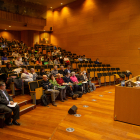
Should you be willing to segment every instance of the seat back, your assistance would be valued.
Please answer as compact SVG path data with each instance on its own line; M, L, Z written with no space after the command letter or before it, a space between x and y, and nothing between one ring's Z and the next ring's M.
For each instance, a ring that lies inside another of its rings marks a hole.
M41 87L41 82L44 80L40 80L36 81L38 82L38 87Z
M28 83L30 91L35 91L35 89L39 87L37 81L32 81L34 82L30 82Z

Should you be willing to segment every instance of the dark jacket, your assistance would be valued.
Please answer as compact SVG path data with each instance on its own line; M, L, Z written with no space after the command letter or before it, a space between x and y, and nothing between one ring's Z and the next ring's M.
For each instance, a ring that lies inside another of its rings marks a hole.
M6 105L10 104L9 103L6 98L4 94L3 94L1 90L0 91L0 104ZM9 99L9 101L13 101L12 97L8 94L6 90L4 92Z
M58 70L58 73L62 74L64 76L65 75L65 71L61 70Z
M9 73L13 73L12 69L13 70L14 69L5 67L4 73L9 74Z
M84 76L82 75L78 75L78 81L85 81L84 78Z
M65 74L68 72L68 69L66 69L64 70ZM69 70L70 72L71 74L71 70Z
M65 77L67 76L63 77L63 79L65 83L69 83L69 82L73 83L70 78L71 77Z
M45 81L43 80L43 81L41 81L41 85L43 87L43 89L47 90L47 89L50 89L53 88L53 85L51 84L50 83L49 80ZM50 84L50 85L49 85Z

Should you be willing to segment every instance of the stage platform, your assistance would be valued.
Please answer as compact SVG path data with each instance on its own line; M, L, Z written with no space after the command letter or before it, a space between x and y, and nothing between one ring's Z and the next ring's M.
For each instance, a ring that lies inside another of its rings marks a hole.
M82 98L78 98L77 100L73 100L69 98L69 100L64 102L56 101L58 106L56 108L50 104L48 108L37 104L36 109L35 109L20 116L20 120L18 120L21 124L21 126L6 126L2 129L0 129L0 136L2 140L140 140L140 126L137 126L121 122L115 121L113 117L114 109L114 102L115 86L108 86L97 88L97 90L91 93L84 94ZM77 113L82 115L81 117L77 117L68 114L68 110L75 104L78 108ZM23 100L30 100L30 96L27 97L21 96L22 98L15 97L14 100L20 103ZM66 129L70 127L76 130L73 132L67 132ZM86 108L82 106L85 105L90 106Z

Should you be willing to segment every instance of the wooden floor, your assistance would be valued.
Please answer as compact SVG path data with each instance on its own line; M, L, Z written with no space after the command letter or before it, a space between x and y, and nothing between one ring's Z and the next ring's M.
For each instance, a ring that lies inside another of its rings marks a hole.
M78 100L74 100L70 99L64 103L57 101L58 106L56 107L49 105L49 107L37 106L37 108L21 116L20 120L21 126L7 126L0 130L0 139L3 140L51 140L107 140L140 140L140 126L137 126L125 123L119 122L113 120L114 102L114 98L115 86L108 86L106 87L102 87L91 93L88 93L81 98L78 98ZM77 113L83 115L79 118L68 114L68 109L73 105L77 105L78 109ZM66 128L73 127L76 130L73 132L66 132ZM83 105L88 105L88 108L84 108ZM96 99L97 101L93 103L92 99ZM98 96L103 94L103 97Z

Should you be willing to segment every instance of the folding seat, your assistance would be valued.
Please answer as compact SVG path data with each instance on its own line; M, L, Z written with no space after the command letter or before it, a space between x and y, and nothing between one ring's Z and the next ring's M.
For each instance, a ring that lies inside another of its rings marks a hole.
M120 71L120 68L116 68L117 72Z
M106 64L106 67L110 67L110 64Z
M33 101L33 104L36 104L36 100L42 99L41 98L41 97L43 94L43 88L38 86L38 82L37 81L33 81L28 83L31 97Z

